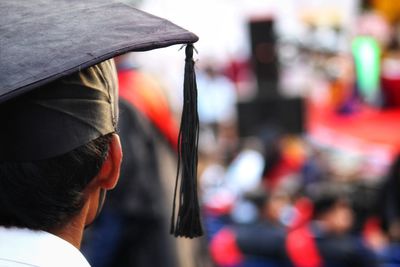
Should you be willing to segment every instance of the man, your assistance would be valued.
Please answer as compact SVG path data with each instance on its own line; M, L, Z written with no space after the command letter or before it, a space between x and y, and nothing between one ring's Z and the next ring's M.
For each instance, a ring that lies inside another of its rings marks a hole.
M210 248L211 254L215 262L219 266L227 266L254 267L258 266L269 267L278 267L292 266L285 252L285 244L286 232L279 220L279 211L288 201L286 194L282 192L275 192L270 195L264 188L260 187L246 193L244 197L248 201L257 209L257 213L253 221L248 223L236 224L221 229L212 240Z
M286 247L288 255L296 267L342 267L349 266L368 267L377 266L375 258L373 254L365 245L361 238L356 236L351 235L350 231L353 226L354 214L347 195L342 186L333 182L316 184L310 191L310 197L313 203L313 210L312 221L304 226L292 230L288 235L286 242Z
M105 190L111 189L117 184L122 156L121 146L119 138L115 132L110 132L70 151L54 157L38 160L29 160L17 161L13 155L10 160L4 154L0 167L0 266L24 266L28 264L36 266L89 266L78 250L80 246L84 228L93 221L102 204L102 195ZM67 123L69 119L60 114L58 110L42 109L42 105L46 103L45 97L54 97L55 88L61 90L65 89L65 97L70 98L77 97L73 89L88 91L96 87L104 96L105 100L117 89L115 66L112 61L106 61L57 81L48 84L9 103L3 104L0 110L2 122L7 122L6 129L12 131L15 127L14 122L19 121L22 125L25 115L18 113L22 105L28 106L33 116L47 115L49 124L53 115L57 120ZM2 142L10 142L15 145L18 141L10 137ZM4 145L5 150L13 150L14 146L8 147Z
M182 43L193 43L198 39L195 35L167 21L142 12L117 1L92 0L88 1L44 0L39 2L26 0L16 1L9 0L0 2L0 120L1 124L0 139L0 266L90 266L78 250L80 245L84 228L91 224L101 209L106 190L112 189L117 183L122 155L119 139L116 130L118 116L116 72L112 57L130 51L147 50ZM199 232L185 227L186 221L180 220L175 235L195 237ZM183 204L179 203L178 220L182 217L180 209ZM192 65L192 60L188 58L185 65ZM192 94L195 86L187 88ZM192 46L188 45L187 51L191 52ZM188 77L192 77L194 73L188 73Z

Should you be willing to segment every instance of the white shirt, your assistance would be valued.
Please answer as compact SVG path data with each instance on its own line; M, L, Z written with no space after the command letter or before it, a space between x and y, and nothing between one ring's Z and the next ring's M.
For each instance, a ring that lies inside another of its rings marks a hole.
M68 242L50 233L42 231L33 231L28 229L14 228L8 228L0 227L0 267L69 267L90 267L90 265L78 249Z

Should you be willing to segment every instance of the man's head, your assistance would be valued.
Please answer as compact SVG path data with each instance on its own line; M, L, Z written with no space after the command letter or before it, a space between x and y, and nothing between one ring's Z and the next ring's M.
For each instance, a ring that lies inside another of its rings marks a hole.
M99 207L100 192L114 187L117 181L122 154L119 139L115 132L117 120L117 78L113 61L106 61L55 81L36 89L32 92L2 104L0 108L0 118L4 129L1 134L0 171L0 225L23 227L51 231L56 231L64 226L85 209L84 225L90 223L94 218Z
M314 220L321 222L327 231L336 234L343 234L349 231L353 225L353 211L348 197L346 193L346 188L337 184L331 183L324 184L324 183L313 188L311 196L314 206L314 210L313 214Z

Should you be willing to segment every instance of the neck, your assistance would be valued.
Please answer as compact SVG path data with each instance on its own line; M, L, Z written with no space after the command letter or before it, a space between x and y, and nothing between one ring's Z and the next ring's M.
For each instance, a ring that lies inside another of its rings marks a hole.
M83 233L86 225L88 225L92 223L96 216L97 211L99 207L100 190L92 190L89 194L81 211L69 221L69 223L60 229L52 232L54 234L70 243L78 249L80 249L81 243L83 237Z
M84 229L86 224L86 218L88 213L88 209L86 205L80 213L76 216L66 225L62 228L51 232L53 234L61 238L70 243L78 249L80 249L81 243L83 236Z

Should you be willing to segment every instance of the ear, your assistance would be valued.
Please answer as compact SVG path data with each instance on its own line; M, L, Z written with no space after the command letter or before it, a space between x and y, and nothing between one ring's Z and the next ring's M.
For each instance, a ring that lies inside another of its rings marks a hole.
M120 169L122 158L122 150L119 136L114 133L111 138L109 146L109 150L108 155L95 179L99 187L107 190L112 189L116 186L120 173Z

